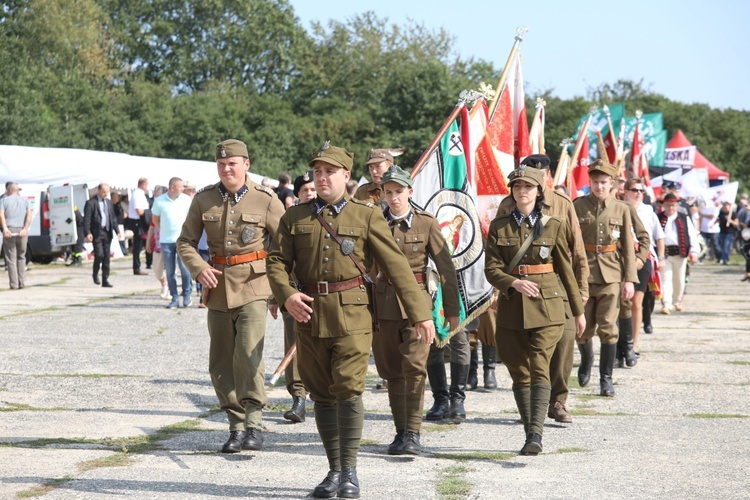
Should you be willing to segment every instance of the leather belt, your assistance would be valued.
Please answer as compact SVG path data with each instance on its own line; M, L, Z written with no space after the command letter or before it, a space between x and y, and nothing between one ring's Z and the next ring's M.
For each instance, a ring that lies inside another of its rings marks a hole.
M541 264L539 265L520 265L511 269L510 274L519 275L529 275L542 274L554 272L554 264Z
M597 245L585 244L584 246L585 250L598 253L604 253L613 252L617 250L617 244L607 245Z
M244 254L227 256L214 256L213 259L214 263L222 265L226 265L230 266L254 261L263 259L267 256L267 252L264 249L259 251Z
M418 284L423 284L427 282L427 273L414 273L414 276ZM390 283L390 278L382 271L378 273L377 278L378 280L388 282Z
M306 294L315 294L323 296L333 293L352 289L358 287L364 287L365 283L366 283L363 277L359 276L358 277L338 282L321 281L314 284L303 285L299 287L300 291Z

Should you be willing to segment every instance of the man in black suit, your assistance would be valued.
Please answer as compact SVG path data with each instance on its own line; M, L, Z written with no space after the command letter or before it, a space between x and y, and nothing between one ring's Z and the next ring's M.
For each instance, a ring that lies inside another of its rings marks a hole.
M110 269L110 249L114 231L118 231L118 225L113 203L109 198L110 188L107 184L101 183L98 187L97 195L87 201L84 210L84 230L87 242L93 242L95 257L93 267L93 280L96 285L100 284L104 287L112 287L108 280ZM98 277L100 265L102 273L101 283Z

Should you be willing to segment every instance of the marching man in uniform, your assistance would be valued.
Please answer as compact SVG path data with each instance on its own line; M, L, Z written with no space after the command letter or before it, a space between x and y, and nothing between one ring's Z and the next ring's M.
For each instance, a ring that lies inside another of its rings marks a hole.
M282 218L268 261L268 274L274 297L296 320L298 364L302 381L314 402L316 425L325 449L330 469L326 477L313 491L313 497L359 498L360 489L356 469L358 452L364 420L364 409L362 400L373 332L372 291L368 273L374 261L390 277L418 338L429 344L434 340L435 328L430 310L406 259L397 246L379 207L351 199L345 190L353 163L353 153L325 142L308 161L313 170L317 198L309 203L289 208ZM289 285L292 271L298 280L298 289Z
M177 243L179 255L193 277L202 284L208 296L204 301L208 307L207 322L210 336L209 371L221 407L227 414L230 426L230 437L221 449L222 453L236 453L242 450L261 450L263 446L261 412L266 403L263 354L268 299L271 293L266 275L265 245L270 235L275 234L284 209L275 192L251 181L246 174L250 166L246 145L241 141L230 139L217 144L215 155L220 182L205 188L194 197ZM205 262L197 250L204 228L211 257L210 262Z

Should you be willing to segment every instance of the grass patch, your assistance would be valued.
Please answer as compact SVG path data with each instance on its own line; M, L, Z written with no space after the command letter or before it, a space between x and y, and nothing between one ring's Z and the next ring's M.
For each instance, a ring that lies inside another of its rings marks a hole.
M128 453L118 452L119 453L105 457L90 460L79 463L77 466L80 471L84 472L103 467L119 467L128 465L132 459Z
M72 408L55 407L49 408L35 407L25 404L4 402L6 406L0 408L0 412L9 412L32 411L37 411L41 412L46 411L72 411Z
M31 498L41 496L43 496L57 488L61 485L74 479L70 476L64 476L64 477L48 481L41 485L36 486L29 489L21 491L15 495L19 498Z
M458 428L458 424L450 423L443 424L423 424L421 428L422 432L443 432L450 431L454 430Z
M593 409L582 408L578 409L571 414L582 416L637 416L637 415L624 412L603 412L597 411Z
M487 461L501 461L516 457L518 453L506 452L500 452L479 451L475 452L449 453L434 453L431 455L433 458L446 459L458 461L476 460Z
M728 361L727 364L737 365L744 366L748 366L750 365L750 361Z
M466 498L473 489L473 484L465 480L463 476L472 469L460 466L455 466L444 469L441 473L441 477L436 487L437 492L439 497L444 500L457 500Z
M580 389L581 387L578 381L578 377L576 376L570 376L568 382L568 388L575 388Z
M205 412L200 414L197 418L200 419L205 419L213 415L218 413L222 413L222 409L217 405L211 405Z
M49 446L65 446L88 445L103 445L102 440L98 440L83 438L43 438L34 440L15 442L6 442L0 443L0 447L13 447L20 446L34 448L41 448Z
M736 414L725 414L703 413L696 413L694 414L686 414L687 417L692 418L714 419L729 418L750 418L750 415Z
M92 378L96 379L107 378L143 378L145 377L140 375L124 374L107 374L89 373L91 374L83 373L78 374L74 373L63 373L61 374L40 374L32 375L33 378Z
M555 454L574 453L582 453L591 452L591 450L582 448L572 447L570 448L561 448L551 453Z
M584 393L576 395L577 398L584 402L600 400L602 397L597 394L589 393Z
M363 446L376 446L382 444L378 441L373 439L362 438L360 441L360 445Z
M56 281L33 285L36 287L47 287L61 285L65 284L70 281L73 277L64 277Z
M0 317L0 319L25 316L40 313L50 312L59 310L62 308L55 306L50 306L50 307L39 309L32 309L20 311L5 315Z

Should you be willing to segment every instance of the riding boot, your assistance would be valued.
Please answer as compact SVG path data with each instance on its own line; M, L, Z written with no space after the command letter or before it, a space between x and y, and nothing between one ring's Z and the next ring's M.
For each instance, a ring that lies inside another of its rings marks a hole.
M581 360L578 371L578 379L580 387L585 387L590 381L591 370L594 362L593 341L591 340L584 344L578 343L578 347L581 355Z
M615 344L602 344L601 349L599 368L600 372L600 396L610 397L614 397L614 390L612 376L615 358L616 346Z
M493 389L497 388L497 384L495 375L496 357L496 346L489 346L483 343L482 348L483 359L484 379L484 385L485 389Z
M635 366L637 363L637 357L636 357L633 345L633 327L632 316L631 318L621 319L619 321L620 335L620 339L625 339L621 347L623 357L626 366L631 367ZM620 345L620 340L618 340L618 348ZM619 357L618 362L619 364Z
M449 405L449 395L447 379L445 368L443 361L441 351L440 360L436 363L428 364L426 368L434 402L432 407L426 414L425 418L429 421L436 421L448 417Z
M631 329L630 326L632 323L632 318L618 318L618 340L616 344L616 364L618 368L624 368L625 364L625 352L627 348L627 331L625 330Z
M453 419L466 419L466 414L464 406L466 382L470 365L466 365L450 362L451 374L450 397L450 417Z
M478 347L475 347L470 350L470 367L466 387L466 391L472 391L476 389L478 385L478 374L477 376L478 368ZM484 351L484 345L483 348Z

